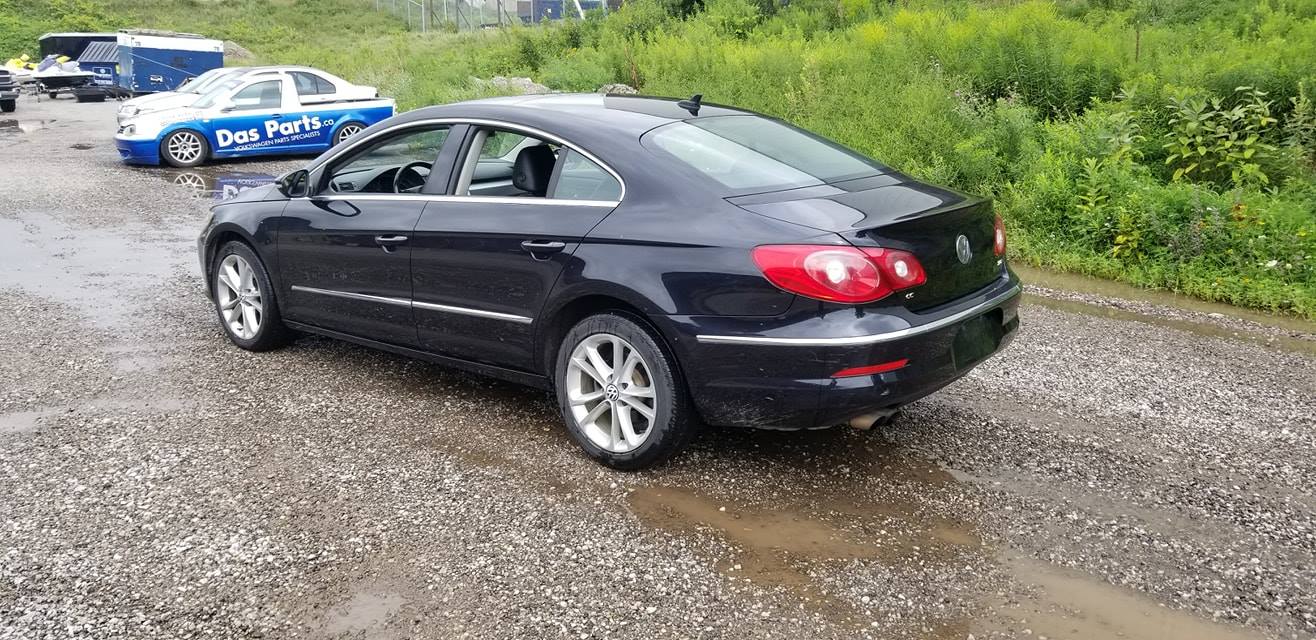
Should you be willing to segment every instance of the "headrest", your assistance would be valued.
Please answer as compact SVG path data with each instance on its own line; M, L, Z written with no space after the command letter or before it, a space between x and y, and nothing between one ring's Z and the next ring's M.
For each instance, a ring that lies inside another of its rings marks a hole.
M546 145L539 145L524 148L518 153L513 166L513 186L534 196L545 197L556 159L555 155L551 148Z

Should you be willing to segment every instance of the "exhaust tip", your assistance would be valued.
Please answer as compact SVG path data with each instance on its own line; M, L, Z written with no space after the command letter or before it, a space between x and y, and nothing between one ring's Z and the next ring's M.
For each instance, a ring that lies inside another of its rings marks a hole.
M879 426L888 424L897 411L896 409L889 409L862 414L854 417L849 420L847 425L855 429L865 431L869 430L875 426Z

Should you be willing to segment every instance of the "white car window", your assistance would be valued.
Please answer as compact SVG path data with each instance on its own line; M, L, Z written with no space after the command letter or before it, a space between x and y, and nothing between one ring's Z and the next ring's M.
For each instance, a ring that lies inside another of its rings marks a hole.
M241 90L233 96L232 100L235 110L276 109L282 106L282 82L278 80L269 80L253 84Z

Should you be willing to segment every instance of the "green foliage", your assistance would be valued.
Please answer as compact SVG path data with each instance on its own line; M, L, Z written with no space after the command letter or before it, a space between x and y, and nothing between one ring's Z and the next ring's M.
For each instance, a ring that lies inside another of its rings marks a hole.
M993 197L1009 228L1013 259L1224 301L1316 317L1316 109L1308 92L1316 78L1316 0L790 0L628 0L622 10L554 24L489 31L413 33L365 0L0 0L0 57L35 51L35 38L43 32L77 28L147 27L197 32L235 41L257 53L260 62L317 65L395 96L403 109L488 95L498 90L471 78L524 75L559 90L592 91L604 83L623 82L655 95L704 94L708 101L733 104L790 120L920 178Z
M1167 141L1163 146L1169 153L1164 162L1174 168L1172 180L1187 178L1237 186L1265 185L1271 182L1263 167L1277 148L1263 140L1274 133L1278 120L1271 115L1271 102L1264 99L1265 93L1250 87L1240 87L1235 91L1242 96L1232 108L1223 107L1221 98L1213 97L1209 99L1193 96L1171 99L1169 107L1172 114L1169 120L1170 130L1165 136Z

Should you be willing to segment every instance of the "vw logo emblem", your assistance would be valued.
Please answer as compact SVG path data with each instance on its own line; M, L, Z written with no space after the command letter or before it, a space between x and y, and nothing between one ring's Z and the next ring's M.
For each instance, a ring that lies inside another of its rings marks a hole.
M606 399L610 401L615 401L619 399L620 392L618 387L613 384L609 384L605 387L604 391Z
M961 264L968 264L971 260L973 256L968 237L962 234L956 238L956 254Z

